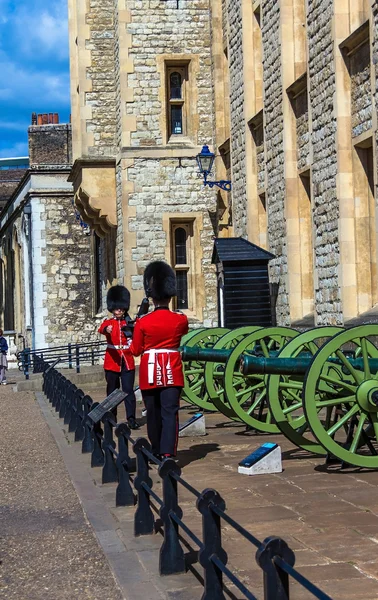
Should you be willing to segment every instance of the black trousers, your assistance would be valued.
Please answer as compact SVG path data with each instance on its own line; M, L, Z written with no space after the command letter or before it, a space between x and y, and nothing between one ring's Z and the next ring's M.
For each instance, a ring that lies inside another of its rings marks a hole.
M152 446L152 452L155 454L170 454L175 456L177 451L178 433L178 415L181 387L170 386L151 390L146 390L142 391L143 398L147 411L147 428L148 436Z
M121 372L117 372L108 370L105 370L105 376L107 384L107 388L106 392L108 397L114 390L122 388L120 389L129 395L124 400L127 418L128 419L135 418L136 412L136 399L134 391L135 370L127 370L124 360L122 364ZM114 413L116 417L116 409Z

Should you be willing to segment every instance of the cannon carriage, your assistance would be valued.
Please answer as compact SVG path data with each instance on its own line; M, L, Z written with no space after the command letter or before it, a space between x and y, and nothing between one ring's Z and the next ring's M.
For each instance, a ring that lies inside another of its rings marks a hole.
M344 464L370 468L378 468L378 325L368 325L345 330L338 327L321 327L301 333L287 327L245 327L231 331L223 328L201 330L184 343L182 353L185 369L184 398L204 410L220 411L228 418L245 423L249 428L262 433L282 433L299 447L313 453L338 459Z

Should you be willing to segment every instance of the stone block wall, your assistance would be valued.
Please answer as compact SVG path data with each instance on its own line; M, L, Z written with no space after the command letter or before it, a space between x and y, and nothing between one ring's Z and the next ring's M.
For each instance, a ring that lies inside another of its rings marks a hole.
M350 60L351 91L352 113L352 136L357 137L372 127L371 73L370 50L370 44L368 39L352 56Z
M187 61L198 58L199 63L194 82L196 94L187 98L187 108L194 104L198 105L194 116L196 123L196 134L192 140L195 144L212 143L212 102L209 6L209 0L193 0L189 3L185 1L179 9L175 8L175 2L167 3L143 1L136 2L131 10L132 19L127 28L128 35L132 35L129 55L134 67L133 72L128 75L128 86L133 92L133 101L127 103L127 114L135 117L136 130L131 132L131 146L136 147L142 146L153 147L162 145L165 132L162 129L161 113L164 109L165 89L164 70L159 67L159 55L169 56L174 60L179 60L181 55Z
M297 136L297 154L298 170L301 170L310 164L310 152L309 117L307 95L307 88L299 94L295 101L296 130Z
M86 79L91 82L90 91L85 91L85 106L91 110L91 115L86 122L86 132L92 134L93 145L89 146L87 150L88 156L102 156L113 157L116 153L116 89L114 57L115 53L114 8L113 0L89 0L86 16L86 23L88 27L89 37L86 41L85 46L90 55L90 62L86 70Z
M247 212L246 173L246 151L244 105L243 47L242 14L242 0L234 0L228 3L228 26L229 36L228 41L230 84L231 141L232 175L233 191L232 189L233 221L235 235L247 237Z
M265 159L265 166L267 174L267 181L266 190L268 213L268 242L269 250L277 257L270 262L270 279L272 284L278 285L278 297L276 307L277 321L281 324L289 324L289 301L287 285L287 254L285 208L284 158L282 88L280 33L280 4L274 0L262 0L262 24L264 91L265 137L266 154Z
M44 302L46 313L44 324L46 328L45 340L46 344L51 346L65 344L69 342L81 342L97 340L96 323L93 316L90 252L90 236L84 234L82 229L75 219L72 204L72 199L66 196L58 197L50 197L46 196L38 201L41 208L40 218L44 228L44 242L42 271L45 275L43 284Z
M264 139L264 131L263 124L260 126L253 130L253 137L255 145L256 151L257 182L257 186L258 190L265 188L265 162Z
M167 249L169 244L165 219L172 215L177 219L180 213L187 215L194 212L203 214L203 225L200 235L200 239L194 240L197 245L195 252L202 251L201 268L205 284L205 290L199 289L197 293L206 294L206 300L203 312L203 320L209 324L216 324L216 282L214 274L214 268L211 264L214 231L208 210L208 194L198 187L198 180L193 172L193 162L189 160L181 160L181 168L177 168L177 160L164 159L158 160L136 160L134 166L128 170L129 180L135 184L135 192L129 196L129 205L135 208L135 217L129 218L128 230L136 235L136 244L132 251L132 259L137 266L137 274L132 277L132 290L141 290L143 285L143 272L146 265L153 259L170 259Z
M194 0L190 2L180 2L180 8L176 9L176 2L142 1L128 4L128 18L121 21L121 13L116 14L116 54L115 61L117 93L118 143L122 158L116 168L117 206L117 278L136 292L142 293L142 274L147 263L155 259L171 260L167 226L171 214L177 220L180 214L185 215L184 220L192 213L200 214L203 225L195 242L194 255L200 257L202 280L206 282L206 295L202 288L197 292L204 297L204 304L196 317L211 325L217 320L215 270L211 263L214 232L211 216L215 211L215 194L203 188L202 180L198 179L195 157L202 145L214 143L213 98L209 0ZM167 117L166 68L176 65L187 65L186 99L187 134L169 139ZM127 39L128 68L126 73L119 57L123 39Z
M336 122L334 107L335 83L334 53L332 31L333 2L329 0L309 0L307 25L309 42L309 75L310 99L312 114L312 134L311 138L313 158L312 169L312 178L315 267L317 274L317 282L315 293L316 322L319 326L325 324L339 324L343 322L340 291L338 277L338 268L340 261L338 226L339 210L336 179L337 171Z
M67 124L50 124L46 125L37 125L29 127L29 154L30 166L36 165L40 167L44 165L54 165L65 166L72 163L72 152L71 125Z

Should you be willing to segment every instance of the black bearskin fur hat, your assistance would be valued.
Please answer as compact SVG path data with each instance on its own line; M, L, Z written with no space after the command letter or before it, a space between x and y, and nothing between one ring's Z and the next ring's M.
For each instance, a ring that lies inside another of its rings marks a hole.
M125 287L121 285L116 285L108 289L107 298L107 308L110 313L117 309L122 309L127 312L130 307L130 294L129 290Z
M176 285L176 277L172 268L166 263L162 261L155 261L147 265L144 274L144 285L146 296L158 301L169 299L177 294Z

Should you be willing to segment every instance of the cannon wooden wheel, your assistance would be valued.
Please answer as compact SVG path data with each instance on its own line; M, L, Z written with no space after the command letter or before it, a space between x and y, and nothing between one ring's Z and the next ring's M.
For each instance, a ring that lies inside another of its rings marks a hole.
M204 371L205 371L205 364L200 361L194 360L192 361L184 362L184 382L183 397L191 403L203 409L213 411L217 410L214 405L209 399L206 387ZM190 337L185 343L186 346L191 347L197 346L201 348L212 348L217 341L225 334L231 330L225 328L212 328L205 329Z
M319 349L314 358L305 378L303 403L306 419L315 437L328 453L347 464L367 468L378 468L378 350L375 344L378 337L378 325L367 325L353 328L338 334ZM327 374L324 367L331 356L336 356L342 365L343 379ZM353 361L353 357L359 357L361 367L357 369ZM322 399L321 392L325 385L327 386L327 399Z
M191 330L181 338L181 340L180 345L182 346L186 345L189 340L196 335L199 335L197 334L206 330L206 328L198 328L200 329Z
M270 375L268 382L268 394L271 411L275 422L282 433L294 444L310 452L322 455L326 452L313 436L305 417L302 402L302 395L304 383L304 376ZM294 358L304 353L310 356L316 354L320 346L330 338L345 330L338 327L320 327L305 332L292 339L278 354L277 359ZM331 369L333 375L337 376L340 371L339 367L327 364L327 369ZM325 388L319 394L318 399L327 398L327 392Z
M258 352L268 359L272 352L279 351L290 340L298 335L298 331L285 327L271 327L259 330L243 339L233 350L227 362L225 372L225 394L232 409L239 418L250 427L262 432L274 433L279 431L278 427L272 421L272 416L269 405L266 386L268 377L264 375L251 375L244 377L239 370L240 357L242 353L249 353Z
M206 386L210 401L214 404L215 408L224 414L227 418L240 420L228 402L224 390L224 386L225 364L218 362L207 362L205 366L205 378ZM230 349L234 348L242 339L260 329L262 327L251 326L247 326L232 330L227 333L218 340L212 350Z

